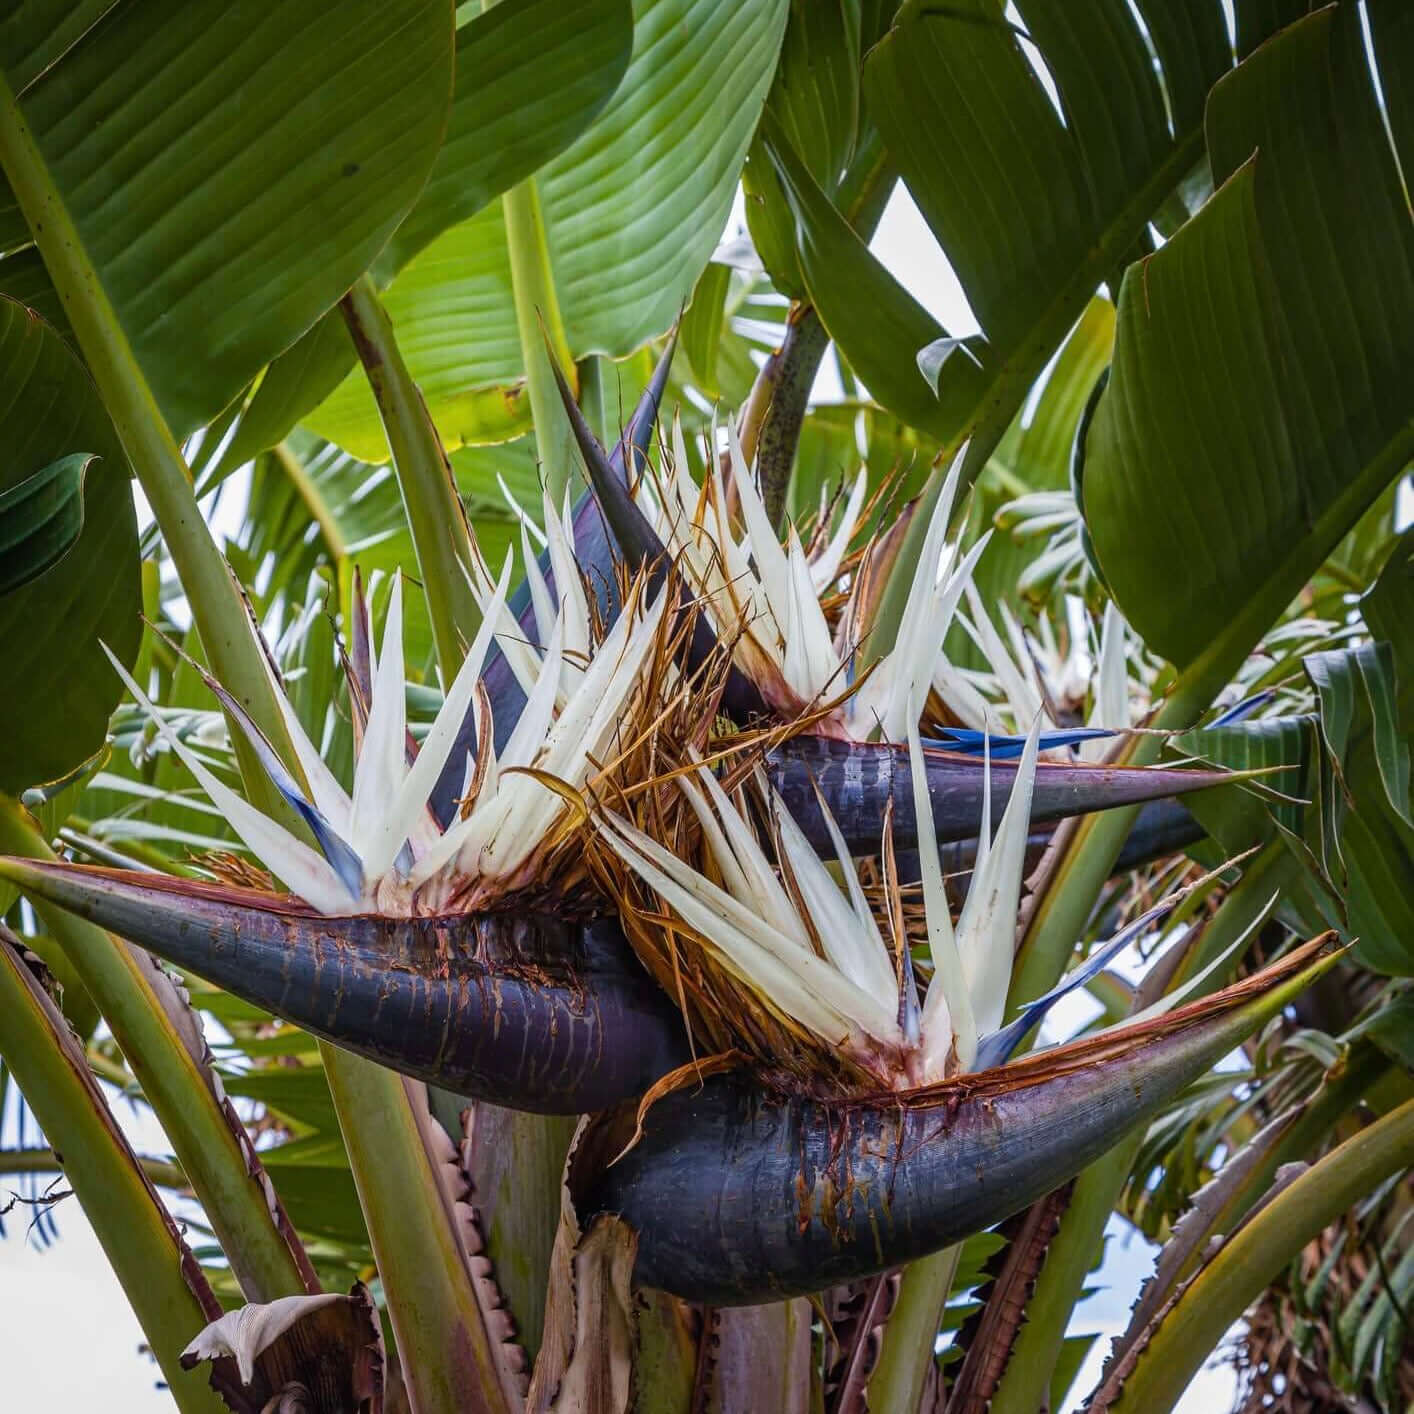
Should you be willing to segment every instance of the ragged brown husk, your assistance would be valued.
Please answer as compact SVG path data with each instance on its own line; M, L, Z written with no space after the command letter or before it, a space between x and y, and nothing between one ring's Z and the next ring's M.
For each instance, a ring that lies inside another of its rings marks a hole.
M721 884L722 876L676 779L706 763L719 771L724 790L759 822L761 838L770 839L763 804L754 777L770 748L808 729L835 705L827 702L791 724L725 737L714 736L721 694L731 659L731 644L723 641L709 659L689 675L676 669L682 644L691 635L694 606L687 607L673 632L662 634L645 680L659 685L654 712L644 714L639 730L623 734L621 754L601 771L594 784L595 806L621 815L712 882ZM582 855L599 894L613 901L629 942L644 965L683 1011L697 1056L739 1052L771 1083L785 1089L832 1094L878 1089L880 1075L806 1031L747 981L719 962L694 931L660 905L655 895L614 853L591 835Z

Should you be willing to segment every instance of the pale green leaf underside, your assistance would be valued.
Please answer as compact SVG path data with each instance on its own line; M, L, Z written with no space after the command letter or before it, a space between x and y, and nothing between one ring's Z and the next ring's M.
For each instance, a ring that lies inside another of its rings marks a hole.
M633 60L612 101L586 134L538 173L551 264L570 348L577 357L594 353L623 357L668 326L690 294L725 226L743 158L774 69L787 7L783 0L637 0ZM488 403L476 390L515 383L524 375L500 205L495 204L434 240L387 289L385 299L405 358L448 445L508 436L517 425L482 426ZM388 455L375 409L361 376L350 375L307 421L316 431L368 460Z

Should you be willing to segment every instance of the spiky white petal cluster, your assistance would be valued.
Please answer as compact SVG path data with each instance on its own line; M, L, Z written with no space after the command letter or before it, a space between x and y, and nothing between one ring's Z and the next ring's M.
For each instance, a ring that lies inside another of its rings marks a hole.
M794 883L794 895L778 877L752 829L709 770L699 767L696 780L680 778L723 882L716 885L619 815L605 813L600 838L689 926L722 966L829 1047L846 1049L877 1072L884 1056L888 1081L901 1089L942 1079L953 1068L971 1068L981 1036L999 1027L1011 972L1015 929L1038 746L1039 723L1027 740L1019 771L995 839L991 838L989 808L984 811L978 860L958 924L952 924L936 851L921 850L922 878L933 979L920 1009L910 966L900 966L880 934L841 834L827 813L843 890L768 786L760 783L774 818L782 866ZM932 815L915 715L908 732L920 840L933 838Z
M414 760L408 762L400 578L393 584L350 794L323 761L278 683L275 694L308 791L296 783L267 742L225 691L212 685L247 736L273 782L311 827L319 848L312 848L222 782L178 737L115 658L115 666L172 751L184 762L251 852L293 892L324 913L429 913L452 902L473 907L477 889L493 889L516 879L567 807L563 797L527 768L576 789L584 784L595 762L605 758L636 690L666 604L663 594L647 609L635 597L592 652L587 604L572 559L556 560L558 604L537 594L536 606L549 620L543 654L528 643L505 604L512 563L509 553L502 574L483 602L483 622ZM494 751L488 701L476 688L494 636L528 692L526 707L501 752ZM468 714L473 714L484 762L467 752L461 813L442 831L428 805ZM551 540L553 550L564 551L564 527L558 524Z
M738 537L728 511L728 493L719 460L711 457L701 487L692 479L680 425L673 426L673 451L656 494L656 530L683 567L718 627L730 634L745 626L736 651L742 667L778 706L797 708L843 694L849 683L857 645L831 633L819 596L835 582L863 506L866 474L860 471L835 531L820 554L808 560L795 527L789 527L784 548L774 532L750 467L733 430L728 429L728 457L743 530ZM966 554L947 534L963 460L959 453L935 503L924 548L916 566L894 649L877 664L865 685L837 709L834 723L853 739L903 742L908 703L918 695L920 672L925 678L936 645L941 643L988 538L985 534Z

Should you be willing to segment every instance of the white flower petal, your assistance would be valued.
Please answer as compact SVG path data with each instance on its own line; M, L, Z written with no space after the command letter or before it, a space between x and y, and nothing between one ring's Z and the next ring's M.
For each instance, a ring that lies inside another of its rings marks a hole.
M934 973L924 1004L921 1021L925 1077L941 1078L950 1048L956 1043L958 1063L966 1071L976 1051L979 1034L952 924L936 843L936 832L926 772L926 763L918 728L918 711L910 716L908 749L929 948Z
M817 594L824 592L836 579L841 564L848 550L868 488L867 469L861 468L835 531L823 551L810 564L811 579Z
M406 835L394 839L388 810L406 774L406 723L404 663L402 645L402 576L395 575L388 606L382 648L374 680L372 700L354 776L350 843L363 861L367 878L371 881L389 870L401 848Z
M331 865L323 857L219 780L183 743L106 645L102 646L127 689L153 721L159 733L184 764L248 848L286 887L324 914L346 913L359 906L360 900L349 892Z
M886 1011L897 1009L898 981L872 916L866 913L867 923L845 897L777 795L771 799L782 848L829 964L856 987L871 997ZM844 866L848 876L853 876L853 863L846 860Z
M1000 1025L1013 967L1016 923L1029 824L1041 719L1038 713L1031 728L1002 821L984 859L980 853L957 929L957 942L979 1032L986 1035Z

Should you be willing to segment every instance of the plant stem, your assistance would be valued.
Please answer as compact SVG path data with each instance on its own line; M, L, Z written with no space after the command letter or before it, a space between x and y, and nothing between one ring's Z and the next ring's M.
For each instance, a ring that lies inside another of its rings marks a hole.
M1205 1360L1229 1328L1276 1274L1310 1241L1385 1179L1414 1164L1414 1101L1410 1101L1341 1144L1295 1179L1237 1231L1186 1287L1138 1351L1134 1368L1122 1376L1117 1370L1100 1390L1098 1407L1142 1410L1147 1414L1161 1414L1176 1404Z
M355 284L339 305L376 400L391 453L418 563L444 686L449 686L480 623L480 612L464 570L473 564L471 534L447 458L434 425L399 350L389 317L370 278L365 275Z
M215 674L261 727L289 766L295 764L286 729L272 696L265 664L236 584L202 517L193 490L191 477L99 278L6 80L0 75L0 162L26 219L100 393L152 509L195 614L204 647ZM253 801L285 819L289 809L258 767L240 732L232 733Z
M204 1067L188 1047L163 996L164 980L147 956L117 940L98 927L63 910L36 901L36 911L104 1017L211 1222L244 1294L248 1300L266 1302L309 1289L299 1262L275 1224L258 1172L253 1174L238 1137L221 1106ZM24 811L13 801L0 796L0 852L51 862L55 857ZM68 1152L57 1136L46 1130L51 1141L67 1156Z
M559 1225L564 1163L578 1119L572 1116L548 1116L516 1111L484 1103L473 1106L470 1175L488 1252L503 1294L515 1318L519 1339L533 1362L540 1345L554 1240Z
M183 1414L217 1414L224 1407L201 1372L185 1372L178 1363L181 1350L220 1310L192 1256L184 1248L173 1223L120 1131L60 1014L26 970L14 945L0 938L0 1050L44 1132L65 1157L64 1174L95 1231Z
M409 1090L421 1090L392 1071L320 1044L383 1286L412 1408L421 1414L514 1414L514 1407L502 1397L495 1358L451 1213L446 1205Z
M1105 1228L1141 1147L1145 1131L1141 1126L1077 1177L1071 1200L1050 1247L1027 1307L1027 1317L992 1403L992 1414L1035 1414L1045 1397L1070 1317L1103 1239ZM1259 867L1230 891L1204 929L1193 952L1206 960L1220 955L1240 937L1269 899L1272 887ZM1278 842L1256 861L1269 868L1288 852ZM1198 990L1203 996L1219 989L1226 979L1215 974ZM1196 965L1187 957L1171 985L1182 980ZM1067 859L1077 859L1074 844ZM1143 737L1137 740L1158 742L1158 738ZM1087 823L1105 816L1087 816ZM1115 810L1104 815L1129 813Z
M989 1414L1036 1414L1046 1401L1055 1365L1070 1318L1095 1260L1118 1195L1142 1144L1144 1132L1142 1125L1076 1179L1070 1202L1046 1254L1045 1261L1026 1306L1026 1318L989 1408Z
M868 1383L868 1400L870 1408L913 1412L919 1409L928 1370L935 1359L934 1347L947 1298L955 1278L963 1247L957 1244L906 1266L901 1278L897 1301L883 1328L881 1349Z
M536 180L532 175L502 195L502 206L509 254L515 308L542 477L555 507L559 508L573 477L578 480L570 425L559 398L549 363L546 338L567 378L577 376L563 325L550 262L545 226Z
M784 341L763 366L758 380L770 384L770 396L759 431L756 455L757 474L766 510L777 530L781 528L787 505L787 495L808 399L821 360L829 344L829 336L812 305L796 304L789 313Z
M52 1147L5 1150L0 1150L0 1173L12 1175L35 1173L62 1172L66 1165ZM137 1162L150 1181L155 1185L176 1190L186 1190L189 1186L180 1165L153 1158L139 1158Z

